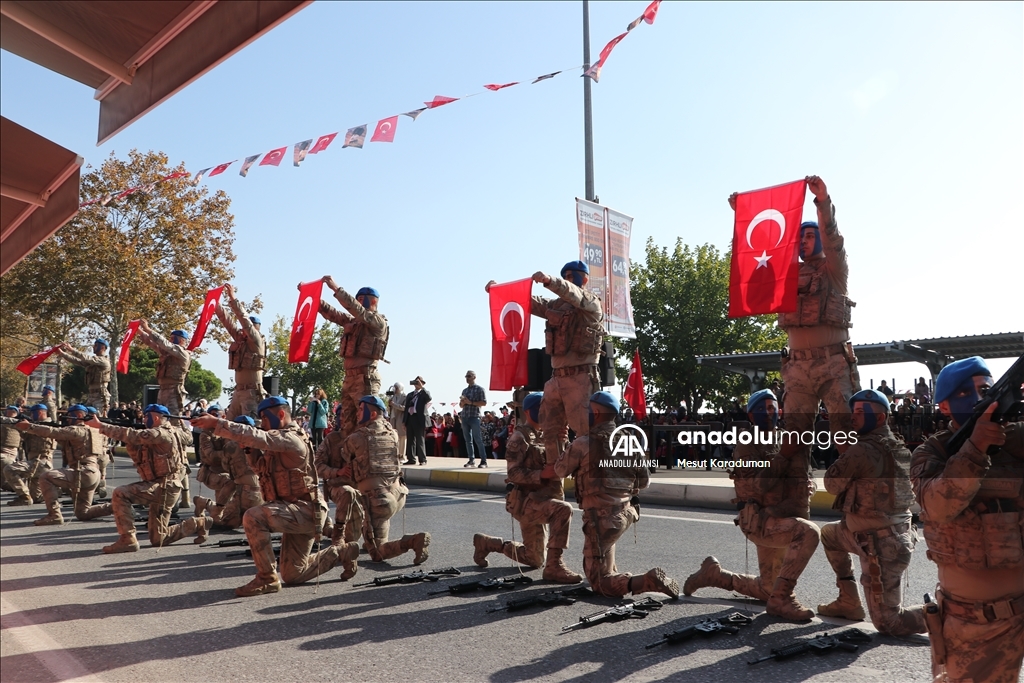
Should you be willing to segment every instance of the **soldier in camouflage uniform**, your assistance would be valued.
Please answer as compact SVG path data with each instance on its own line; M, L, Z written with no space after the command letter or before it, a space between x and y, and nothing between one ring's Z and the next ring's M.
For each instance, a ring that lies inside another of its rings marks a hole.
M42 396L41 403L46 406L48 416L47 421L54 423L57 423L57 408L55 400L55 391L53 386L49 385L44 385L42 389Z
M115 488L109 508L112 510L119 536L116 542L103 548L104 553L138 552L133 504L149 504L148 535L150 545L158 547L168 545L193 534L199 534L194 542L198 544L206 540L209 525L206 517L193 517L173 526L168 526L172 510L181 495L180 478L186 462L186 449L192 442L192 433L177 421L169 420L170 412L164 405L150 404L144 410L146 429L136 429L105 424L94 419L87 424L98 432L114 440L126 442L128 452L142 481Z
M741 513L734 521L757 549L759 576L738 574L723 570L717 559L710 555L704 560L699 571L687 578L682 591L688 596L702 587L714 587L737 592L766 602L767 613L789 620L802 621L813 618L813 611L800 604L795 598L794 587L819 543L819 527L808 520L811 491L801 461L780 456L777 422L777 399L772 391L766 389L751 394L747 406L747 416L752 425L750 442L737 444L732 457L737 460L770 461L770 467L739 467L729 472L737 493L733 501Z
M344 328L339 353L344 360L344 379L341 403L341 424L336 426L346 438L356 429L359 399L367 394L375 396L380 392L381 382L376 363L384 358L389 336L388 322L384 316L377 312L379 293L374 288L362 287L354 298L336 284L332 276L324 276L323 283L334 292L335 297L348 312L341 311L322 301L319 305L321 315Z
M0 419L0 468L6 469L6 467L14 463L19 459L22 436L21 432L13 427L17 424L20 413L18 406L10 405L4 409L4 414ZM9 485L4 480L5 490L10 489Z
M106 470L108 465L112 462L114 451L113 451L115 442L105 437L101 438L102 448L102 455L98 457L97 464L100 475L100 480L97 486L94 497L97 499L102 499L107 497L106 481ZM87 406L87 410L89 417L94 416L99 416L99 410L93 406Z
M1024 422L995 423L990 419L997 405L992 404L975 424L969 439L953 454L945 449L954 432L940 430L915 450L911 463L910 478L920 506L928 557L938 565L938 614L925 614L932 645L933 673L937 681L1003 683L1019 682L1024 654L1024 427ZM948 364L937 377L934 398L954 431L969 420L975 407L992 383L991 373L983 359L976 356Z
M506 510L519 522L523 544L483 534L474 534L474 562L481 567L488 567L487 553L500 552L514 561L535 569L544 566L543 579L568 584L581 582L583 577L571 571L564 563L563 554L568 545L572 506L564 500L563 481L559 477L542 478L546 462L541 440L539 417L543 397L541 393L531 393L522 402L522 419L506 445L507 483L512 486L506 495ZM545 563L545 546L547 546L547 559ZM550 539L546 538L550 527Z
M229 369L234 370L235 387L226 414L227 419L231 420L240 415L255 417L258 405L266 395L262 382L266 361L266 344L260 330L261 326L260 319L254 316L248 316L243 306L235 297L233 286L227 283L224 290L230 307L235 319L229 317L222 304L218 303L215 313L233 340L228 350L229 360Z
M103 441L97 433L78 423L84 421L88 414L87 406L76 404L69 407L67 414L69 427L54 427L26 422L19 422L15 427L23 433L60 442L67 467L49 470L40 481L41 492L49 514L33 523L40 526L64 523L59 498L61 490L71 495L75 517L83 521L111 514L109 505L92 505L95 490L99 482L98 460L103 454Z
M865 615L856 586L850 552L859 555L862 570L861 579L872 622L881 633L896 636L925 632L924 612L920 606L904 609L902 605L901 579L910 562L917 536L911 525L910 505L914 502L909 475L911 454L888 427L889 401L880 391L864 390L851 397L852 425L860 438L829 469L825 477L825 488L837 497L834 508L843 510L843 520L822 526L821 539L827 557L836 574L840 595L836 601L818 607L818 615L843 618L860 621Z
M212 518L213 524L223 527L233 529L241 526L244 513L249 509L263 504L258 477L249 465L246 453L247 449L232 441L213 436L213 441L220 441L220 450L216 457L219 465L225 469L224 477L226 481L217 489L216 502L197 496L194 500L196 516L202 516L206 511ZM247 415L239 415L231 421L255 428L255 421Z
M297 423L292 421L287 400L279 396L269 396L257 406L263 429L206 415L195 418L191 423L201 429L213 429L214 435L230 440L250 450L248 463L258 476L264 504L245 511L243 524L258 574L253 580L235 591L237 596L244 597L280 591L282 579L286 584L299 584L315 578L333 568L339 560L354 561L358 555L358 545L336 543L311 555L315 537L319 536L327 510L319 491L309 438ZM282 533L278 575L271 543L271 532Z
M104 339L98 337L94 343L92 355L88 356L76 349L68 343L62 343L58 348L59 354L71 364L84 368L86 377L87 395L83 405L95 407L101 417L106 417L108 412L110 400L109 386L111 379L111 366L108 354L109 343Z
M52 469L52 459L56 444L52 439L26 433L21 436L27 460L15 462L3 468L4 478L18 496L7 504L18 506L42 502L41 478ZM32 420L38 423L44 423L49 421L46 404L37 404L31 408Z
M334 530L335 539L350 542L358 540L361 531L364 546L373 561L382 562L409 551L415 552L414 564L418 566L428 559L431 537L429 533L406 534L400 540L388 541L391 518L404 508L408 490L401 478L401 458L398 452L398 440L395 430L385 419L386 413L383 403L378 397L369 395L360 398L360 427L345 440L340 456L344 466L335 469L328 462L320 468L329 483L337 511ZM357 567L353 557L343 564L342 581L355 575ZM329 462L339 462L336 455Z
M199 431L199 466L196 480L211 489L214 494L214 500L197 495L193 499L196 515L212 504L226 506L236 491L227 463L228 457L225 451L229 442L223 438L214 436L211 429ZM221 418L221 412L219 405L215 404L207 409L208 414Z
M620 404L609 392L599 391L590 396L588 412L589 435L578 437L565 452L542 472L542 479L574 476L577 499L583 512L584 557L583 569L595 593L611 597L621 597L627 593L662 592L674 599L678 597L679 587L675 580L667 577L663 569L655 568L640 576L618 572L615 561L615 543L640 517L637 494L649 485L650 473L645 466L631 467L606 466L601 463L612 459L610 441Z
M186 345L189 335L183 330L173 330L169 341L150 327L148 321L142 319L137 337L159 355L156 373L156 380L159 386L158 397L161 405L165 406L171 415L180 415L184 405L185 391L184 385L191 363L191 352L187 350Z
M351 478L350 471L344 479L339 476L341 471L350 461L345 450L346 437L337 429L326 435L315 452L314 459L315 468L323 485L324 495L327 500L336 501L339 494L334 490L344 486L355 487L355 481ZM354 541L360 537L362 521L360 514L353 515L348 508L343 510L339 508L336 512L336 519L344 521L352 528L343 533L343 537ZM329 520L325 521L324 532L334 532L335 524ZM355 496L348 496L348 506L355 504Z

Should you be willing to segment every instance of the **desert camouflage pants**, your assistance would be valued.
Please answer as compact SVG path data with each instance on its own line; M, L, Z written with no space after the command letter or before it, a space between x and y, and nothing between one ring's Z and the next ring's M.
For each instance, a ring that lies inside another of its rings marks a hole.
M197 530L197 518L189 518L175 526L169 526L171 511L181 495L180 481L172 475L156 481L142 481L118 487L114 491L111 504L117 529L121 537L129 536L135 538L135 518L132 504L149 505L147 532L150 545L158 547L168 545L188 536L195 534Z
M358 402L364 395L378 395L381 385L381 378L375 365L347 369L346 366L341 399L341 432L346 438L357 428L359 411Z
M75 517L83 521L110 514L109 505L92 505L94 494L100 480L98 470L92 466L87 466L80 471L65 468L49 470L40 480L41 492L49 514L54 516L62 514L58 495L63 491L71 496Z
M584 572L595 593L611 597L620 597L628 593L631 574L618 572L615 560L615 544L631 525L639 520L639 512L629 504L622 507L583 510L584 557L583 562Z
M160 385L158 393L158 399L159 403L167 408L171 415L181 415L185 397L184 384L179 385Z
M821 527L821 543L837 578L854 576L850 552L860 557L861 571L860 579L871 620L880 633L895 636L902 636L926 631L923 611L920 607L908 609L902 608L901 579L910 563L917 536L911 527L906 533L885 536L877 539L860 534L860 538L848 529L844 522L832 522Z
M1024 662L1024 612L987 623L984 618L968 620L952 615L944 607L942 618L942 628L946 651L945 664L935 662L935 651L932 649L932 668L935 681L945 683L1018 683ZM940 590L939 602L942 606L943 597Z
M208 505L206 510L212 518L214 524L232 529L236 529L241 526L244 513L251 508L261 506L264 502L259 486L239 485L232 483L229 491L227 487L217 491L218 499L217 503ZM220 503L221 490L228 490L225 502Z
M558 499L537 500L518 490L514 490L506 496L506 509L519 524L521 533L522 543L511 541L505 543L502 550L504 555L515 561L535 569L545 565L545 548L566 549L568 545L572 507L569 503Z
M564 448L563 433L567 425L575 432L576 437L587 435L589 431L589 397L600 388L595 377L587 372L581 372L574 375L561 377L552 376L544 385L543 396L540 412L540 420L543 430L547 461L552 464Z
M796 582L804 570L818 545L820 532L816 524L804 519L795 517L778 518L768 515L762 510L750 516L741 515L741 529L746 537L757 547L759 576L738 574L733 582L733 591L764 601L770 599L777 577Z
M18 448L5 448L0 451L0 466L4 469L18 460Z
M391 488L376 488L368 492L361 492L349 486L332 487L331 494L337 508L336 519L336 528L344 529L343 539L346 543L357 541L362 534L364 547L374 561L379 562L398 556L408 549L402 549L400 540L388 541L391 518L404 508L408 491L406 487L396 482Z
M2 471L5 480L20 498L30 498L34 501L38 501L42 497L41 478L52 469L52 459L48 457L15 462L4 467Z
M783 408L786 429L800 432L812 429L818 413L819 400L824 402L829 414L831 434L851 430L849 398L860 389L859 373L856 365L849 363L840 352L827 357L802 360L784 359L781 372L785 385Z
M96 408L100 417L107 417L110 400L110 394L106 387L90 387L83 404Z
M276 531L282 534L279 560L280 578L285 584L299 584L325 574L337 563L339 556L339 546L332 545L311 555L317 529L313 507L317 503L306 501L291 503L276 500L248 509L243 515L243 524L259 579L268 583L274 581L279 574L275 570L275 559L271 541L271 534Z
M203 464L199 468L197 476L197 480L200 484L204 484L213 491L215 500L217 504L223 506L227 504L235 493L235 484L230 474L226 472L218 472L213 470L207 465Z
M231 420L241 415L247 415L257 420L257 409L260 402L267 396L261 384L251 384L237 384L233 392L226 413L226 419Z

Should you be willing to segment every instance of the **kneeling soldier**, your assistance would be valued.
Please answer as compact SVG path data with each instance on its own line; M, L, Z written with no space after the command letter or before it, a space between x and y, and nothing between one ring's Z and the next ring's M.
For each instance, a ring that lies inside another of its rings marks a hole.
M7 505L29 505L42 501L41 479L52 467L52 459L55 448L55 441L50 438L32 435L26 432L22 437L22 442L26 455L26 460L12 463L3 469L4 478L18 496ZM48 423L48 407L41 403L31 407L32 420L37 423Z

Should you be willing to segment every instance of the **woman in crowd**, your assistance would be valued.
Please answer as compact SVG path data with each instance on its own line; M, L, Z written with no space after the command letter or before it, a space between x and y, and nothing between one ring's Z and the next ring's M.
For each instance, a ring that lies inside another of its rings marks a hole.
M312 399L309 403L307 409L309 416L309 421L310 431L314 449L318 448L323 439L327 425L328 414L330 409L325 391L321 388L318 388L314 391Z

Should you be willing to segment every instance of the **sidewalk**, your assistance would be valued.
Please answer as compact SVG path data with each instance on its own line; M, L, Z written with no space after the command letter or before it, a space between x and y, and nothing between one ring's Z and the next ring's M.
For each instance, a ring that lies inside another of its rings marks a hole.
M639 493L642 502L668 506L724 509L735 510L731 500L735 495L732 483L724 471L684 470L677 469L671 470L659 469L652 477L650 487ZM435 458L429 458L427 465L403 466L404 479L412 487L419 486L443 488L453 488L504 493L506 489L506 464L504 460L489 459L487 468L464 468L465 461L461 458ZM840 516L831 508L835 497L825 491L822 478L825 471L815 471L815 477L818 490L811 499L811 511L819 515ZM574 482L568 478L565 483L566 498L571 500Z

